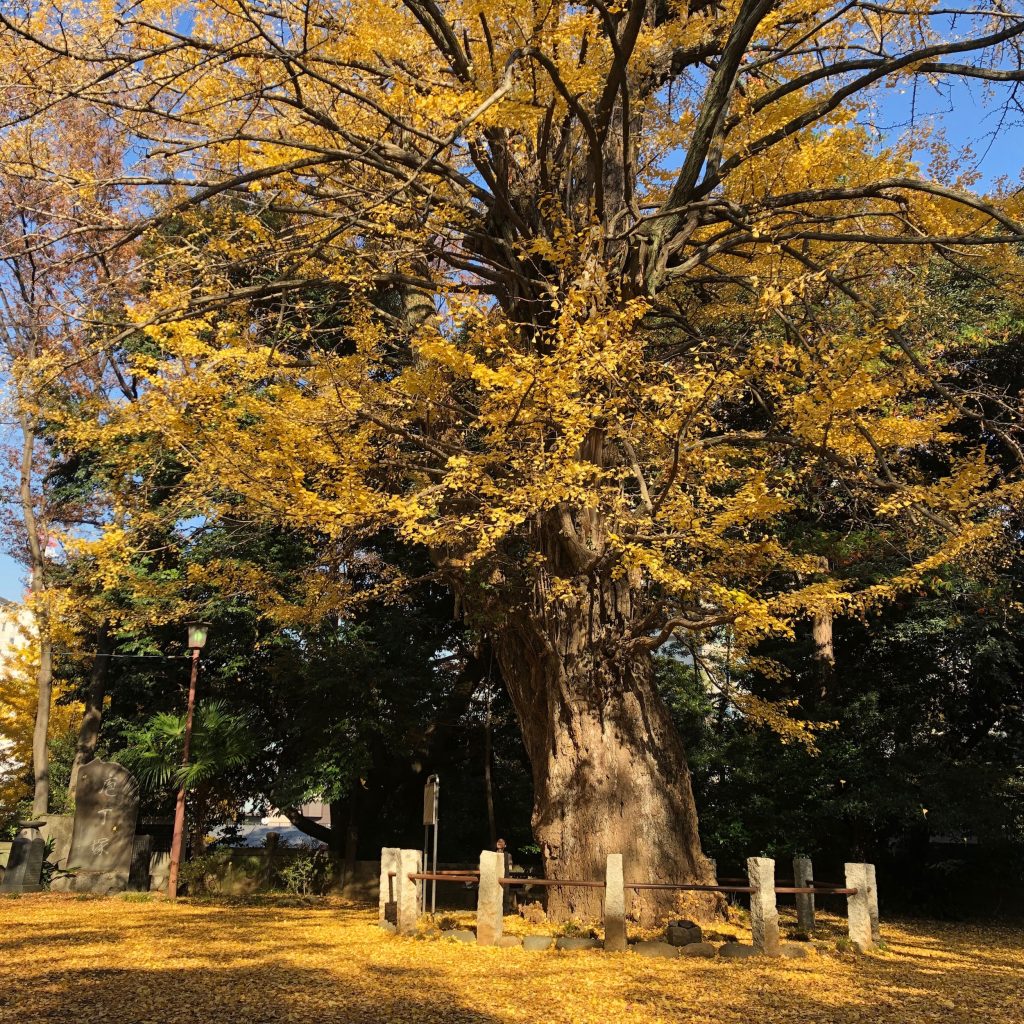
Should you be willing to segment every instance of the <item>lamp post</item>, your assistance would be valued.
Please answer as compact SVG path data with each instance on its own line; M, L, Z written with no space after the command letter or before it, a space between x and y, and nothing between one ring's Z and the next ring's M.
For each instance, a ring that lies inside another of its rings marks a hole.
M189 766L189 755L193 718L200 653L207 640L209 624L202 622L188 623L188 643L192 656L191 672L187 706L182 762L183 769ZM185 817L186 791L184 779L177 795L169 871L167 894L169 899L175 899L177 895L177 883L183 845Z

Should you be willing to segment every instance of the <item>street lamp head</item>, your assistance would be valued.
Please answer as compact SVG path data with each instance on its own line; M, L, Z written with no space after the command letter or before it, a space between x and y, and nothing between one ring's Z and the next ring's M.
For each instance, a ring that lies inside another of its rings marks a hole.
M188 645L191 650L198 650L203 648L206 644L209 628L209 623L205 622L192 622L188 624Z

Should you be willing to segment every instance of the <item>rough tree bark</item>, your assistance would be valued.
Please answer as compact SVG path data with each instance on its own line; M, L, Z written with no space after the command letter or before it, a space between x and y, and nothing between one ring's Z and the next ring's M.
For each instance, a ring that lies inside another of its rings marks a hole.
M713 869L702 853L689 771L680 738L654 685L649 654L621 655L587 650L585 617L562 616L555 637L525 616L500 631L495 645L520 721L532 768L534 787L533 830L542 849L546 877L601 880L607 853L622 853L628 881L714 883ZM600 890L565 888L550 891L547 910L553 919L599 916ZM674 893L642 891L633 895L631 915L647 924L679 905ZM694 912L715 913L716 899L688 901Z
M628 579L594 574L586 602L549 604L539 596L501 617L493 634L495 653L518 716L532 770L534 789L533 831L542 851L546 878L601 880L609 853L622 853L628 882L714 883L714 868L702 852L689 770L680 736L656 688L650 651L634 642L635 598ZM721 913L719 896L650 890L632 893L630 916L649 925L679 909L708 919ZM601 889L550 888L547 911L552 919L600 917Z

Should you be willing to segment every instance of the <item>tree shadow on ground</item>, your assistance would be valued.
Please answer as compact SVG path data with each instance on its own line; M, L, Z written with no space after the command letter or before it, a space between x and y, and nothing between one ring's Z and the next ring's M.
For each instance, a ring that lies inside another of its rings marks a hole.
M323 970L296 968L293 962L258 959L249 966L217 966L211 963L191 969L141 965L49 970L23 989L0 991L0 1021L16 1020L21 1024L83 1024L100 1021L104 1024L253 1024L308 1024L396 1024L408 1022L444 1020L446 1024L502 1024L502 1020L465 1006L431 973L414 968L399 968L387 972L369 971L361 978L336 977Z

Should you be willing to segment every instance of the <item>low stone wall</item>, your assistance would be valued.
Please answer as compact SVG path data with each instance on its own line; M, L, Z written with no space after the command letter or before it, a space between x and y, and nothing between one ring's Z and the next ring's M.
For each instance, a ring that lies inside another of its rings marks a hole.
M279 886L278 874L292 858L303 855L306 851L288 848L227 848L207 853L209 886L221 894L238 896L251 894ZM331 858L328 891L342 896L355 902L373 903L378 899L379 861L357 861L349 865ZM154 891L166 888L169 865L169 853L155 850L150 861L150 889ZM465 905L467 908L475 905L475 893Z

